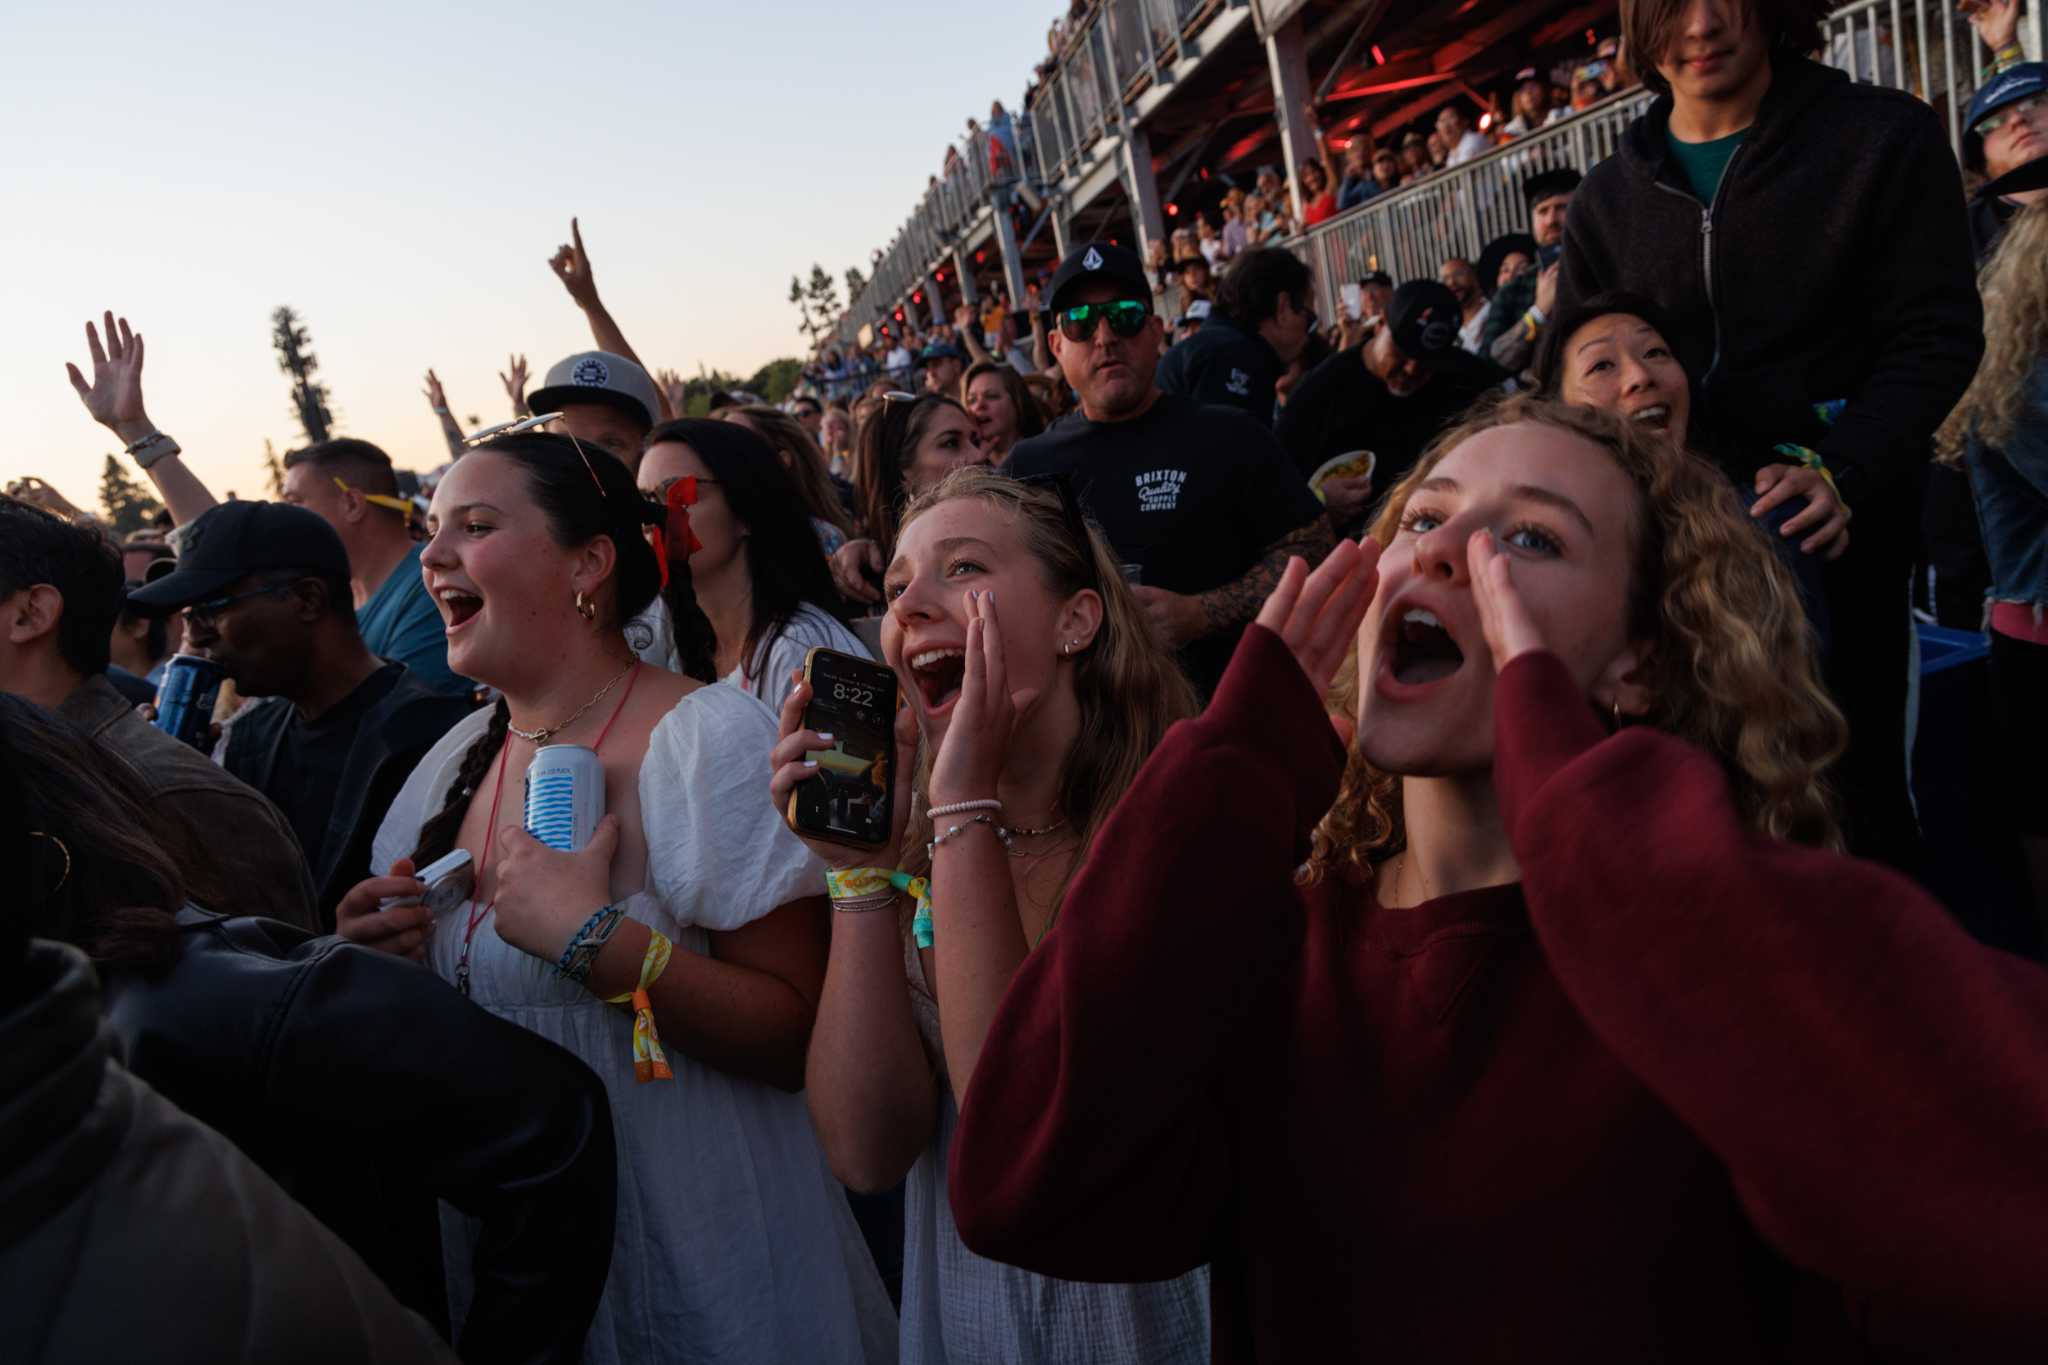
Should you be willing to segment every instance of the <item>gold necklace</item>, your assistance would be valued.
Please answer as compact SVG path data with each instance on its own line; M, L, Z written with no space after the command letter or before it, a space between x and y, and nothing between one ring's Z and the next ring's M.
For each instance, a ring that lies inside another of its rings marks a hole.
M635 659L629 663L601 687L596 693L565 720L556 725L529 731L523 730L507 722L507 728L511 734L536 745L544 745L555 735L567 729L585 714L637 666L639 661Z

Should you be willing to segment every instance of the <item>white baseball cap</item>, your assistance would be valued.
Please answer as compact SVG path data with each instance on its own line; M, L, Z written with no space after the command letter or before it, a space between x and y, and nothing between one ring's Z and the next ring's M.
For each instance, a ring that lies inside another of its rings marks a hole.
M656 386L646 371L633 361L612 353L594 350L572 354L550 367L542 387L528 394L528 404L535 413L554 411L569 403L604 402L644 418L650 428L657 422L661 406Z

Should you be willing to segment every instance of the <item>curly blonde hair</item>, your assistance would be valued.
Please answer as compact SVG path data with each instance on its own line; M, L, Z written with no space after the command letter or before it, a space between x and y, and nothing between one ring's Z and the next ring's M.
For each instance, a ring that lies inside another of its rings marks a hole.
M1970 386L1935 435L1940 460L1958 463L1971 436L1996 449L2008 443L2027 401L2028 379L2048 348L2048 202L2023 207L1979 277L1984 304L1985 351Z
M1819 681L1810 628L1793 581L1742 509L1729 481L1713 465L1604 412L1523 396L1489 407L1440 435L1412 470L1389 492L1370 533L1382 545L1391 544L1412 493L1450 451L1483 432L1506 425L1535 424L1570 433L1603 450L1635 485L1637 498L1631 527L1634 551L1628 607L1630 636L1648 646L1642 676L1653 701L1644 722L1688 741L1720 759L1744 823L1762 834L1820 846L1840 847L1836 815L1823 774L1845 748L1846 724ZM1404 845L1399 776L1372 768L1354 743L1336 802L1315 831L1306 876L1312 881L1334 870L1369 875L1373 864ZM1356 716L1359 683L1355 650L1332 687L1329 703L1334 713Z

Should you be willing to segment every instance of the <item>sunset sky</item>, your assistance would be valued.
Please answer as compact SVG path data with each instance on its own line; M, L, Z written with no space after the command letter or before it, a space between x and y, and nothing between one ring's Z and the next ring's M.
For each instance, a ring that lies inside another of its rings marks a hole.
M13 436L0 451L0 482L35 473L89 507L113 437L90 422L65 379L64 361L87 365L83 322L112 307L146 336L148 411L215 490L262 496L262 445L303 443L270 344L270 312L289 303L310 331L340 432L377 441L404 467L429 468L446 457L420 381L434 366L460 419L509 416L497 372L520 350L536 373L591 339L546 262L578 215L603 298L649 365L746 373L803 347L787 281L818 260L837 278L889 238L971 113L984 121L991 98L1016 106L1057 5L823 4L544 7L515 0L491 6L7 5L0 21L9 74L0 87L0 243L11 266L0 290L0 358Z

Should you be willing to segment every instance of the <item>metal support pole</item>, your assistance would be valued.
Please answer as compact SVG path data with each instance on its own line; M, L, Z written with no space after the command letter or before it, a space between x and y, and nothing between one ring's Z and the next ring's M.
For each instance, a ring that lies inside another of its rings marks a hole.
M1308 75L1302 15L1298 14L1265 38L1277 118L1280 127L1287 186L1298 187L1300 166L1320 157L1314 130L1307 126Z
M945 325L948 319L943 299L943 292L937 281L935 273L927 273L924 282L931 319L934 325Z
M953 258L959 282L963 302L972 307L979 302L972 254L963 242L955 247Z
M1123 178L1139 238L1139 256L1144 259L1152 242L1165 240L1165 228L1154 171L1148 130L1132 122L1122 138Z
M1052 228L1057 255L1063 260L1073 248L1072 225L1064 202L1056 202L1050 206Z
M996 237L1012 307L1021 309L1025 296L1025 278L1020 247L1012 221L1010 196L1007 190L998 188L991 197Z

